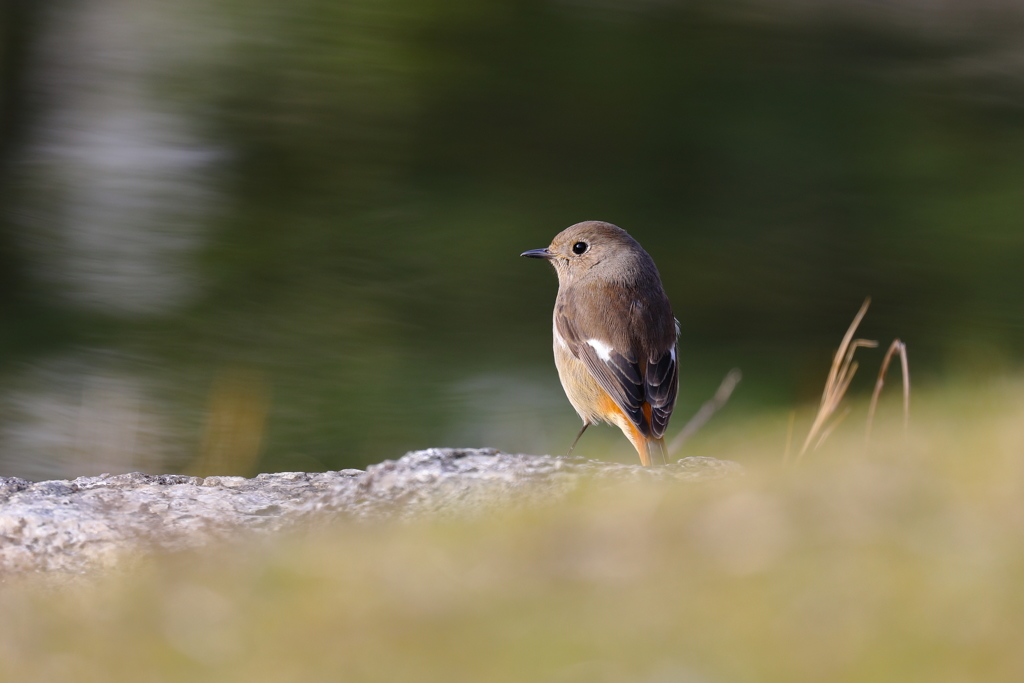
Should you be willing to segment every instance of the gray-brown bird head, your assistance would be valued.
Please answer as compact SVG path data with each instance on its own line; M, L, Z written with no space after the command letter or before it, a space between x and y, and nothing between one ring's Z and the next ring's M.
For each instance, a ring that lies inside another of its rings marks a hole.
M595 278L605 281L634 282L648 274L657 272L652 259L642 247L624 230L612 224L599 221L586 221L571 226L558 234L547 248L527 251L520 256L548 259L554 266L561 285L569 285L584 280Z

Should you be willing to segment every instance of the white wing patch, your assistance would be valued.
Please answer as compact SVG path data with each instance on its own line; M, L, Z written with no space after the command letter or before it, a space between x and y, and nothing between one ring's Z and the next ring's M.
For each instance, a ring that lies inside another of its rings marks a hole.
M586 343L590 345L594 349L598 356L602 361L609 362L610 360L610 355L613 350L611 346L599 339L589 339Z

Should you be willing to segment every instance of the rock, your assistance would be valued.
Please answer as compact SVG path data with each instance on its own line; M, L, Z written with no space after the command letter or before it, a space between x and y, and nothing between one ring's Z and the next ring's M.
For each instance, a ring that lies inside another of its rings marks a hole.
M568 458L508 454L489 449L427 449L369 467L365 472L354 469L330 472L261 474L251 479L238 477L126 474L34 483L21 479L0 477L0 571L82 572L116 564L127 549L176 551L234 538L243 532L270 533L306 521L344 517L364 521L404 520L485 514L490 510L560 501L586 477L607 486L622 481L663 480L703 481L731 476L743 472L737 463L709 458L687 458L661 469Z

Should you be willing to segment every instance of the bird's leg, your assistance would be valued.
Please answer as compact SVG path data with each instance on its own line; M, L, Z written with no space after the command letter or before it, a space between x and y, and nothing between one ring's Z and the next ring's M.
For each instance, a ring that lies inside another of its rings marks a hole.
M565 457L567 457L571 454L577 443L589 425L589 422L584 422L583 426L572 444L567 452Z

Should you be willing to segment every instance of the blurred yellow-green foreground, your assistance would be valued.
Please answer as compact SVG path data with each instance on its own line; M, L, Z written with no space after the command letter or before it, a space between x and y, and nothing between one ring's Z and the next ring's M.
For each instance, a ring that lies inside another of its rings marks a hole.
M656 259L681 325L681 395L670 438L731 368L740 366L746 379L714 422L722 428L815 402L832 350L865 295L875 297L861 334L886 344L897 335L907 343L916 387L998 378L1018 367L1024 335L1024 86L1017 76L1024 16L1015 4L983 0L941 3L756 0L9 0L0 6L0 474L39 479L131 471L229 474L356 467L430 446L488 446L515 452L564 453L579 421L561 392L551 360L550 316L556 281L546 265L517 258L576 221L602 218L629 229ZM594 429L580 443L581 456L633 461L628 443L613 429ZM863 397L882 353L875 351L850 391ZM693 449L711 449L710 432L699 435Z
M987 683L1020 681L1024 675L1024 461L1024 379L919 394L909 439L889 402L869 446L860 430L831 438L798 467L781 468L783 416L723 434L699 452L757 461L744 477L725 483L585 491L566 504L475 521L356 526L343 523L250 546L245 543L182 556L139 559L109 577L8 577L0 586L0 679L19 682L236 681L695 683L800 682ZM847 421L863 419L863 406L857 406Z

